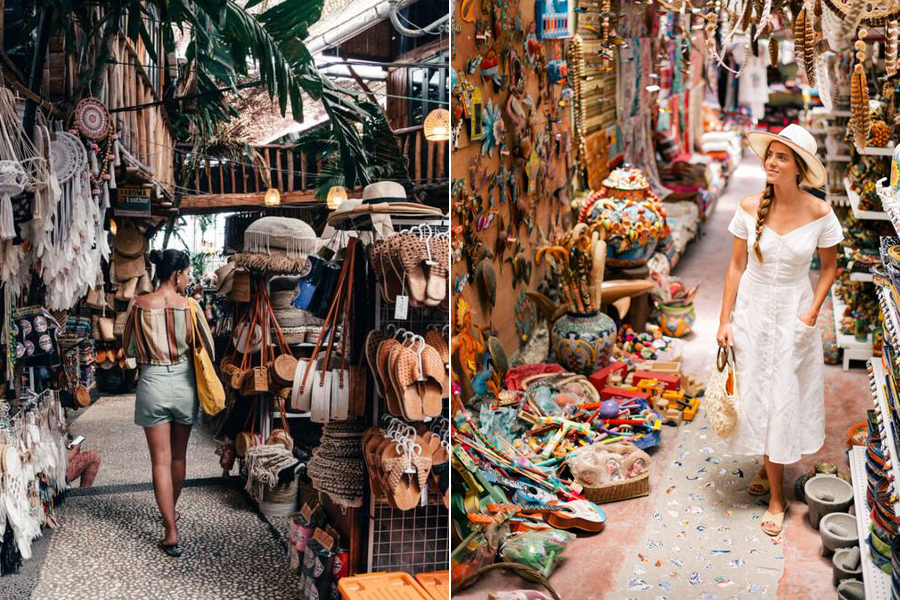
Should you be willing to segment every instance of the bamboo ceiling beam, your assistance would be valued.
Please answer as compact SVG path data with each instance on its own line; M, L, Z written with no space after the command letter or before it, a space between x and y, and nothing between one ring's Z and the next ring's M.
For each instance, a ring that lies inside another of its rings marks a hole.
M231 212L242 209L257 209L265 206L265 193L257 194L218 194L186 195L182 197L178 207L181 214L196 214L220 212ZM290 205L321 203L316 199L314 190L308 192L282 192L280 206Z

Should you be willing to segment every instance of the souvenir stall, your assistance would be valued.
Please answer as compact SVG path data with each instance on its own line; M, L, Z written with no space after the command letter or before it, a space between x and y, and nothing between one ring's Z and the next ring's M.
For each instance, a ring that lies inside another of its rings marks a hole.
M416 576L436 586L449 559L446 549L449 490L449 425L446 399L449 395L449 268L448 221L441 211L406 201L406 190L396 182L367 185L361 199L348 200L330 215L324 208L306 209L307 222L285 210L230 216L226 245L234 251L217 273L216 287L224 307L214 332L222 349L219 369L229 400L220 422L221 466L226 473L236 470L257 507L288 540L290 566L301 572L300 597L353 593L359 573L390 572L400 579Z
M717 33L714 11L707 15L657 3L496 2L491 10L466 2L454 8L453 102L452 275L455 298L452 309L453 444L449 459L453 467L451 580L456 591L471 585L495 561L545 585L575 531L599 534L607 521L601 504L648 495L653 449L661 443L661 429L695 419L702 386L680 368L684 341L694 321L694 288L672 273L689 242L697 236L740 159L742 127L717 109L712 93L716 76L709 47L691 39L711 17L710 39Z

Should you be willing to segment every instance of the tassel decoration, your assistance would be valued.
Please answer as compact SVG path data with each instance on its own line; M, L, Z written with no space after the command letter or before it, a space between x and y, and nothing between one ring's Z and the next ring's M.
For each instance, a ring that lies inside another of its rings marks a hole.
M8 194L4 194L0 200L0 240L9 240L16 237L14 226L13 213L11 198Z

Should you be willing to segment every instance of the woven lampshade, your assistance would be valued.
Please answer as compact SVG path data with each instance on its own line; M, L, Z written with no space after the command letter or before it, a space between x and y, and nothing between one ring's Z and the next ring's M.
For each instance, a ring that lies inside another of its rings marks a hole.
M329 210L335 210L344 202L348 199L346 188L342 186L332 186L329 191L326 202L327 206Z
M430 111L425 120L423 127L425 136L428 141L445 141L449 140L450 134L450 114L448 110L441 108Z

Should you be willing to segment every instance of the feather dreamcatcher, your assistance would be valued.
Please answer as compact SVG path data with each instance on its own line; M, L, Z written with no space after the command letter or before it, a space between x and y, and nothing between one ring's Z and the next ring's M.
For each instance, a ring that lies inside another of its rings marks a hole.
M859 147L866 147L869 128L869 100L868 87L863 63L866 57L866 46L863 40L867 31L862 27L858 33L858 39L854 45L857 51L856 56L858 61L854 68L851 78L851 124L855 144Z

